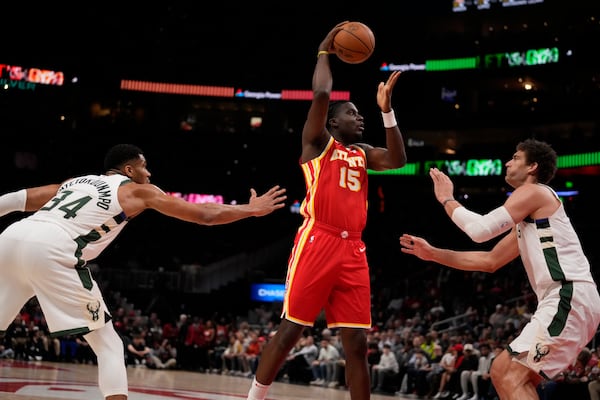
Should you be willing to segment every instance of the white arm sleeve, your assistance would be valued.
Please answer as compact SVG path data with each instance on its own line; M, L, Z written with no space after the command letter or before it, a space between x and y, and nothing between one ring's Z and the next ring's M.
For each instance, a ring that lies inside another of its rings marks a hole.
M452 221L474 241L478 243L487 241L511 229L515 224L510 215L504 206L499 207L485 215L480 215L467 209L464 207L457 207L453 212L452 217Z
M26 189L21 189L21 190L4 194L5 195L0 196L0 216L2 216L15 211L25 211L26 202L27 198L27 194Z

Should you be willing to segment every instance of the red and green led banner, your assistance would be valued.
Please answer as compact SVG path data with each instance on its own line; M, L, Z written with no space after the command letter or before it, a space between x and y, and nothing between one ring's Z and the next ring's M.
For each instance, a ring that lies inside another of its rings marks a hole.
M468 159L466 160L431 160L427 161L407 164L402 168L383 171L368 170L368 175L424 175L433 167L447 171L449 176L502 176L504 163L501 159ZM600 152L587 153L559 156L557 159L557 166L559 170L564 169L586 168L592 166L596 166L600 165ZM597 174L597 170L593 169L593 174Z
M313 94L312 90L293 90L285 89L280 92L260 91L255 91L245 90L240 88L236 89L232 87L165 83L144 81L128 80L122 80L120 86L121 90L138 91L156 93L216 97L228 97L245 98L263 100L301 100L308 101L312 100ZM350 100L350 91L332 91L330 96L332 100Z
M383 63L380 68L380 71L413 70L421 70L429 72L472 69L482 68L485 69L495 69L507 67L532 66L550 64L559 62L559 50L556 46L549 48L531 49L524 51L518 51L494 53L486 54L482 56L476 56L459 58L430 60L426 60L424 64L414 64L416 63L403 64Z
M557 159L557 164L558 168L572 168L589 166L596 165L600 165L600 152L592 152L588 153L584 153L571 155L559 156Z
M129 80L122 80L120 88L123 90L140 91L145 92L171 94L218 97L233 97L234 93L234 89L231 87L213 86L182 84L177 84Z
M380 171L368 170L369 175L424 175L433 167L446 171L449 176L498 176L502 174L502 170L503 164L501 160L497 159L470 159L466 160L434 160L408 164L403 168L384 171Z
M60 71L55 71L47 69L43 69L34 67L25 67L16 65L0 64L0 84L23 89L28 89L27 84L38 84L60 86L64 85L64 73Z

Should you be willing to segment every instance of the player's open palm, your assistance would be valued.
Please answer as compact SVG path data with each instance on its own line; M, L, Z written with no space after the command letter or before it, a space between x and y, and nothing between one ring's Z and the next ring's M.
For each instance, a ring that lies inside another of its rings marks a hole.
M382 112L386 112L390 111L391 107L391 102L392 92L395 85L402 71L394 71L388 78L386 82L380 82L378 86L377 97L377 102Z
M282 188L278 185L275 185L262 195L258 197L255 189L250 189L251 193L250 199L248 204L255 210L254 216L263 216L272 212L285 206L285 201L287 198L286 194L286 189Z
M414 255L423 260L431 260L432 258L433 247L424 239L420 237L412 235L407 234L403 234L399 240L401 247L401 252Z
M454 187L453 183L449 177L444 173L437 168L431 168L429 172L431 178L434 184L434 192L436 197L439 202L443 202L445 200L453 197Z

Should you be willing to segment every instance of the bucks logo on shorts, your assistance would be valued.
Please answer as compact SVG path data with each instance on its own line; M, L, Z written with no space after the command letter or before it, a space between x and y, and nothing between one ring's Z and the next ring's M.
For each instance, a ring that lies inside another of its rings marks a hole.
M90 314L91 318L94 322L99 320L100 302L101 301L96 300L96 301L88 303L87 303L86 307L88 311Z
M550 351L549 347L540 343L536 343L535 354L533 358L534 362L538 363L539 362L540 362L542 358L550 352Z

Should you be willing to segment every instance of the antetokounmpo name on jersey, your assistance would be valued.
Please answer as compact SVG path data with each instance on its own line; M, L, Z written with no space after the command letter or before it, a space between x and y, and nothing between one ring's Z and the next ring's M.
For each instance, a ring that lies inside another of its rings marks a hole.
M95 187L98 192L98 200L95 205L105 210L109 209L111 202L111 192L110 187L107 182L100 179L96 179L81 177L82 178L77 178L67 182L60 187L59 192L68 188L74 185L81 184L86 184Z

